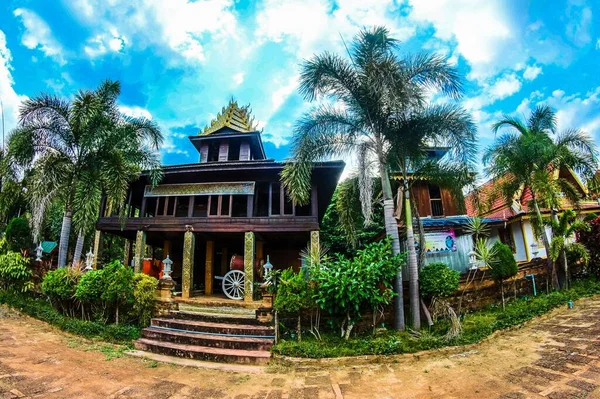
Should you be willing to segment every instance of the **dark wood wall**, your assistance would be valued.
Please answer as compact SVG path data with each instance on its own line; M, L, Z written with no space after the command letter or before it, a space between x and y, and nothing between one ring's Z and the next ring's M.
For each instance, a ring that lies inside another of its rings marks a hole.
M414 201L415 201L419 216L423 217L432 216L432 212L428 184L424 182L415 182L411 189L411 193ZM449 191L445 189L441 189L441 195L444 212L444 216L451 216L458 215L458 207L456 202Z

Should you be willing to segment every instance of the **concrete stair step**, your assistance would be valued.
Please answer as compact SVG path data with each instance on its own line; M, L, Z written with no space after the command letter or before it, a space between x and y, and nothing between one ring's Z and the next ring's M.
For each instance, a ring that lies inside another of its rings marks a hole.
M193 331L209 333L243 336L256 336L273 338L274 334L274 328L260 325L222 323L202 321L167 318L153 318L151 321L151 326L170 328L176 330Z
M206 313L226 315L245 316L250 317L255 317L256 313L256 309L250 309L242 307L220 306L211 306L191 305L183 303L179 303L179 311L193 312Z
M251 315L209 312L199 311L180 310L178 311L171 311L170 316L175 319L203 321L214 323L238 324L259 325L263 324L258 320L254 314Z
M221 335L166 329L159 327L150 327L142 330L142 338L163 342L167 342L185 345L233 349L269 351L273 344L274 340L270 338L261 338L245 337Z
M267 364L270 358L270 352L266 351L247 350L218 348L192 345L179 344L154 340L150 339L142 338L135 342L135 348L139 350L166 355L192 359L219 362L246 364Z

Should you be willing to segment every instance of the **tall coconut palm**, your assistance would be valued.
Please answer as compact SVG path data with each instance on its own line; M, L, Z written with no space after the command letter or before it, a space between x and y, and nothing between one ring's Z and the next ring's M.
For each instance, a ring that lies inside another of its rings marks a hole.
M283 182L291 196L298 204L309 202L311 185L311 162L333 156L355 155L359 157L359 164L365 165L372 161L378 170L382 186L386 233L391 237L393 254L399 254L400 246L397 223L394 214L394 202L388 167L389 135L395 115L401 110L422 106L426 100L428 90L433 89L454 97L460 95L461 87L457 72L441 56L425 54L416 56L400 57L397 53L398 43L383 26L363 30L356 36L348 50L348 57L326 52L304 62L300 79L300 92L307 101L323 100L311 111L302 117L296 124L292 146L292 161L287 165L282 174ZM400 330L405 328L401 270L399 266L395 283L395 327ZM369 172L365 166L359 171L364 174L362 181L366 183ZM360 188L368 188L368 184L362 184Z
M529 207L532 211L536 228L536 234L542 238L547 256L547 271L555 288L558 288L558 280L554 266L550 256L550 241L545 229L540 207L547 207L553 211L562 206L560 198L563 195L575 205L579 202L580 196L569 180L560 177L558 173L561 169L571 169L586 179L593 179L597 166L597 154L594 142L588 134L578 129L569 129L558 133L555 110L547 106L538 106L531 114L526 122L508 115L494 124L493 129L495 133L505 128L511 131L497 138L494 144L486 150L483 159L487 175L498 181L498 193L504 196L508 202L512 202L513 198L526 190L530 190L531 196Z
M476 128L469 114L457 105L445 104L401 110L395 115L390 129L386 134L391 145L389 153L391 167L400 175L404 218L408 253L409 291L414 328L420 328L420 319L417 251L415 249L411 195L412 183L425 181L436 185L449 191L459 205L464 203L462 189L473 181L476 160ZM449 150L440 160L430 157L432 146L445 147Z
M128 184L142 168L154 170L153 179L160 179L160 162L156 152L162 141L162 135L155 122L142 118L133 118L122 115L119 111L117 100L120 93L120 83L107 80L95 90L80 91L71 102L51 95L43 94L23 102L18 126L13 132L9 141L8 154L12 164L17 167L33 168L31 195L34 224L34 233L39 230L45 210L52 200L59 198L65 205L59 247L58 266L67 265L67 252L72 223L74 222L79 236L77 250L74 257L75 264L79 261L84 234L91 229L97 216L101 193L106 193L108 201L115 209L125 202Z

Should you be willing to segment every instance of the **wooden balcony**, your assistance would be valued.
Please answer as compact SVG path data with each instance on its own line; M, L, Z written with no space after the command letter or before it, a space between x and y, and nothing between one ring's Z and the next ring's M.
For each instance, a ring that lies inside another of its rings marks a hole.
M194 218L180 217L159 217L127 218L123 220L118 217L101 217L97 223L97 229L103 231L135 231L140 230L162 232L186 232L186 226L192 226L195 232L243 232L247 231L260 232L297 232L318 230L319 227L317 217L309 216L305 217L296 216L292 217L198 217Z

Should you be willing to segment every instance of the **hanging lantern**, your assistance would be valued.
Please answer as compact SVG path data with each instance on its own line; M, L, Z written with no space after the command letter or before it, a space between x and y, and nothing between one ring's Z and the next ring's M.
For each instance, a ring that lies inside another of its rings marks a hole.
M172 271L172 267L173 261L171 260L169 255L167 255L167 257L161 262L164 264L163 273L163 278L166 279L171 279L171 277L170 275Z
M36 261L40 261L42 260L41 258L43 253L43 249L40 241L40 243L36 249L35 248L36 254Z
M90 271L93 270L94 257L94 253L92 251L92 247L90 247L90 249L88 253L86 255L86 266L84 270L86 271Z
M531 253L533 258L536 258L539 253L539 247L537 243L538 242L535 242L531 244Z

